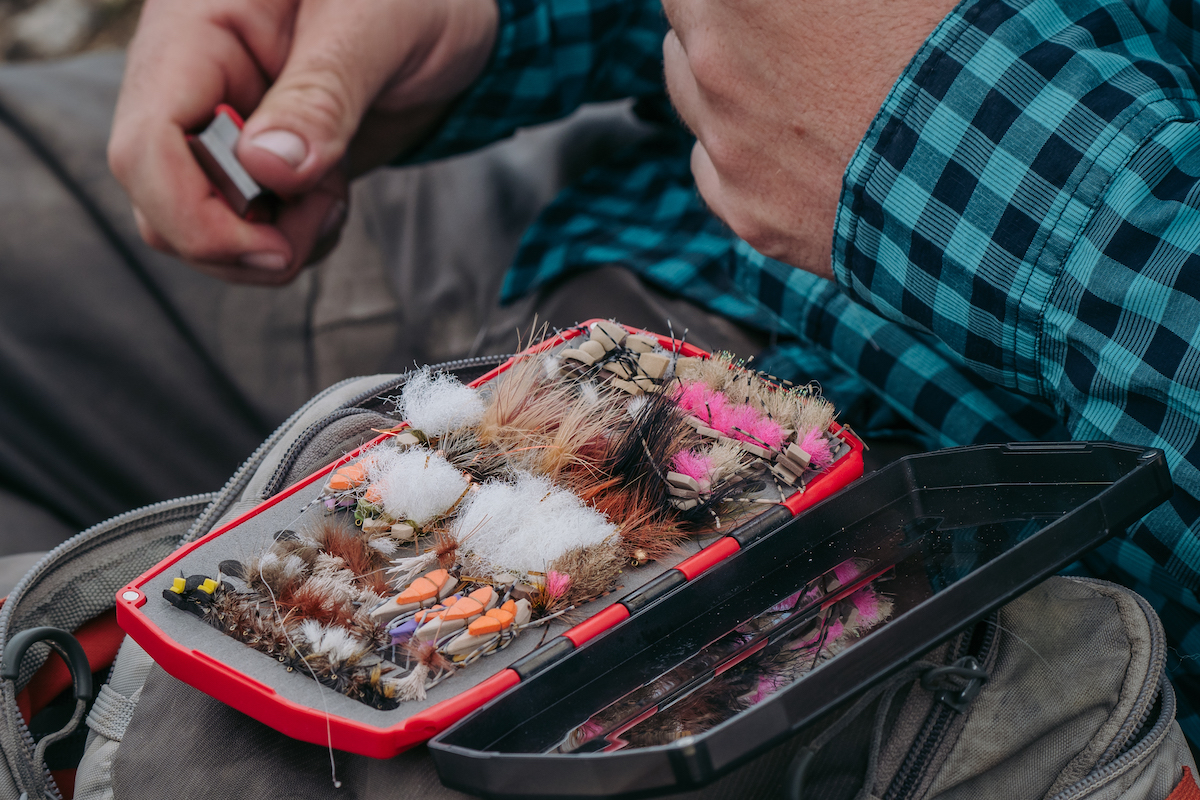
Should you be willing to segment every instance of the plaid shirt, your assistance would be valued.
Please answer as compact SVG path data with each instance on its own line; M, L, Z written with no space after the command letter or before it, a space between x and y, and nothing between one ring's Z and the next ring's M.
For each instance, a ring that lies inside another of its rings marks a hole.
M561 194L528 232L504 287L510 299L570 273L620 263L654 284L776 337L760 364L778 376L819 380L847 419L868 435L911 425L929 446L1040 439L1112 439L1163 448L1177 485L1173 499L1074 569L1115 578L1139 590L1158 607L1173 645L1172 675L1183 696L1179 715L1191 742L1200 743L1200 670L1194 658L1200 651L1200 202L1200 42L1188 0L966 0L938 26L893 88L846 170L832 249L836 285L759 255L708 214L693 188L688 159L692 139L673 122L662 83L661 45L667 26L657 0L500 0L501 28L490 66L419 158L437 158L492 142L523 126L558 118L585 102L637 96L642 115L663 122L662 134L612 155Z

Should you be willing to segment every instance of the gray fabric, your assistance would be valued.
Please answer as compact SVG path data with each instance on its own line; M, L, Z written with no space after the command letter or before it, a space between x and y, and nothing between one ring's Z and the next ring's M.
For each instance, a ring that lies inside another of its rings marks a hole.
M134 692L133 696L127 697L115 691L107 684L102 686L95 699L94 704L87 718L87 726L99 735L111 740L120 741L136 707L140 694L140 689Z
M77 771L74 798L78 800L109 800L113 799L112 776L112 766L122 742L99 738L94 743L90 742Z
M115 660L108 681L101 689L101 696L106 699L104 706L112 712L94 712L88 717L89 732L85 751L77 770L75 792L75 800L109 800L113 797L112 780L113 765L127 727L141 695L142 687L154 662L146 652L131 639L125 638Z
M1076 784L1135 744L1131 737L1153 702L1154 690L1164 678L1161 625L1148 604L1124 588L1096 581L1054 577L1001 609L1002 631L992 677L972 705L948 759L918 796L943 800L1027 797L1049 797ZM1172 748L1128 767L1129 771L1153 763L1156 757L1169 762L1169 769L1156 763L1150 769L1173 771L1177 783L1184 765L1196 770L1189 751ZM1173 693L1169 708L1170 720L1174 715ZM879 783L876 792L881 795L886 784Z
M341 788L334 789L329 750L319 746L291 740L170 677L156 666L149 676L133 722L115 759L113 797L123 800L236 800L252 797L261 800L319 799L340 800L454 800L470 796L442 786L425 747L418 747L389 760L378 760L335 751L333 758ZM768 752L702 790L672 795L685 800L749 800L776 796L800 740ZM170 780L164 781L153 765L169 761L172 765Z
M416 748L387 763L335 751L333 758L343 788L334 789L329 751L319 746L294 741L182 684L155 667L148 677L137 712L113 767L114 797L140 800L202 798L213 800L292 798L296 800L422 797L431 800L467 797L442 787L423 748ZM154 764L171 763L170 780L164 780ZM188 734L204 731L199 740Z
M1108 749L1113 733L1122 729L1145 685L1155 686L1162 674L1151 675L1155 619L1129 592L1113 585L1054 578L1003 608L998 641L985 665L993 675L981 695L946 736L949 746L909 798L1035 798L1077 784L1097 767L1094 759ZM292 741L174 680L155 667L117 760L115 798L261 797L452 798L464 796L439 785L422 747L387 762L335 753L342 790L333 790L328 750ZM1139 747L1114 764L1121 767L1077 797L1162 800L1179 781L1182 766L1196 767L1173 718L1173 703ZM850 798L859 790L874 710L823 749L806 798ZM820 724L702 790L676 796L699 799L777 797L795 752ZM916 686L887 724L889 743L876 778L874 797L882 797L932 704L931 694ZM182 780L165 785L154 779L152 765L170 753L180 766ZM196 730L223 732L221 736L182 736L171 720L196 719ZM293 775L296 784L273 788L263 773ZM938 663L948 660L953 648L941 647L926 658ZM183 788L212 775L201 791ZM1084 765L1080 758L1089 753L1094 762Z
M1144 619L1139 630L1126 628L1115 599L1103 597L1098 601L1092 586L1062 579L1050 581L1013 602L1001 612L1002 637L995 672L1009 677L1002 683L990 683L971 707L968 721L947 764L928 788L930 798L1031 798L1045 796L1070 765L1075 770L1074 758L1088 746L1120 701L1126 673L1134 663L1139 643L1148 636ZM1146 667L1141 664L1142 676L1132 675L1140 689Z
M1047 794L1053 794L1083 779L1097 766L1111 763L1128 744L1153 698L1146 695L1154 690L1165 666L1165 642L1159 621L1153 613L1147 614L1132 595L1122 590L1102 584L1075 584L1106 594L1113 600L1114 612L1104 613L1101 609L1092 616L1077 620L1076 624L1093 626L1087 649L1081 656L1080 665L1087 664L1088 669L1076 672L1074 663L1065 667L1066 676L1075 676L1078 683L1091 683L1091 669L1103 668L1103 663L1097 663L1099 653L1127 648L1129 652L1128 666L1121 681L1116 701L1107 711L1107 717L1050 788ZM1056 613L1045 620L1048 626L1062 625Z
M107 686L124 697L131 698L141 687L153 663L153 659L135 642L127 637L122 643L108 677Z

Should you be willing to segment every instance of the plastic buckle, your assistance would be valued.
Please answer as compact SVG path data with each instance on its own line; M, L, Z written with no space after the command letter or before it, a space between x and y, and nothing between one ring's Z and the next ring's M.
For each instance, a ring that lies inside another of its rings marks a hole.
M923 673L920 681L923 688L934 693L934 700L942 703L959 713L963 713L969 705L978 695L989 676L974 657L967 656L957 660L952 665L930 669Z
M36 796L52 800L59 795L44 784L49 773L45 771L45 752L47 747L71 734L82 721L92 694L92 674L87 654L82 646L70 632L50 626L43 626L22 631L13 636L4 644L0 669L0 679L11 682L15 692L22 659L33 645L44 641L64 659L72 674L76 704L74 713L61 730L44 735L37 743L33 755L34 776L32 785L17 787L25 789L20 796L20 800Z

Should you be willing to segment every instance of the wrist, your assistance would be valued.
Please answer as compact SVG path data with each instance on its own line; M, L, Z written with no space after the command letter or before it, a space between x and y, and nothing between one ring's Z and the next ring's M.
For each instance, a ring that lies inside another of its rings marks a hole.
M438 33L431 42L421 63L414 64L415 73L401 81L408 88L405 92L407 103L414 106L445 102L459 95L480 77L490 58L497 39L500 15L496 0L452 0L435 6L433 12L442 17L434 28ZM427 4L426 13L431 9Z

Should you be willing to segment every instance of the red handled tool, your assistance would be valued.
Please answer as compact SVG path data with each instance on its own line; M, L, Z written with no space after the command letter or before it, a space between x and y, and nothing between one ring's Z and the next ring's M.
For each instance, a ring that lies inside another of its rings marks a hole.
M251 222L269 222L274 219L278 196L259 185L249 174L235 156L235 150L244 122L239 113L227 104L216 106L214 119L201 133L187 137L188 144L210 181L238 215Z

